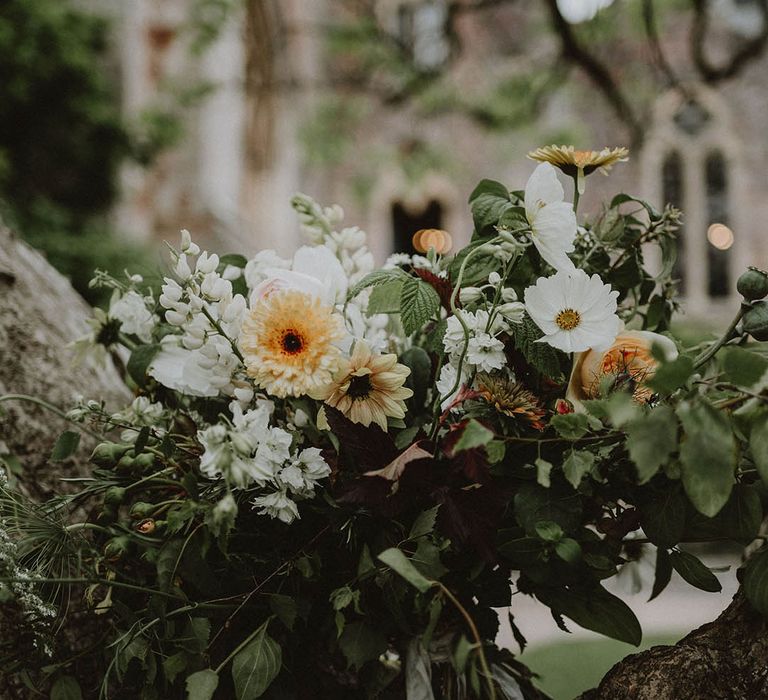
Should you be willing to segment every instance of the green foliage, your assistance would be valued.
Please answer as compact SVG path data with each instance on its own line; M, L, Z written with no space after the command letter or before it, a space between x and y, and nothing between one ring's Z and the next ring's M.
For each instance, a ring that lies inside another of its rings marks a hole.
M526 361L542 375L556 382L563 381L565 376L563 366L565 359L563 353L545 343L536 342L544 335L530 318L526 315L521 323L513 325L513 341L517 350L522 353Z
M80 433L73 431L67 430L59 436L52 451L50 459L53 461L61 461L68 458L76 451L80 441Z
M232 674L237 700L253 700L262 696L278 674L282 664L282 653L281 648L267 633L268 620L260 626L252 640L242 649L235 656L232 663Z

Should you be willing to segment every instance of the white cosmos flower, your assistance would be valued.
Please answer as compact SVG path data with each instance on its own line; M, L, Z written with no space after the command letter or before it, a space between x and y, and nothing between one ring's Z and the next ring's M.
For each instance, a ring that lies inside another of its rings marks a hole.
M576 270L570 274L561 271L548 278L539 278L536 284L525 289L525 304L528 314L545 335L536 342L545 342L556 348L566 352L582 352L591 348L603 349L611 345L622 328L622 322L616 314L618 291L613 291L596 273L590 277L582 270Z
M575 269L573 262L568 258L567 253L574 250L574 241L577 230L577 220L572 204L564 202L564 191L557 177L555 168L546 162L536 167L526 184L524 198L526 216L532 230L532 241L543 259L557 270L571 271Z

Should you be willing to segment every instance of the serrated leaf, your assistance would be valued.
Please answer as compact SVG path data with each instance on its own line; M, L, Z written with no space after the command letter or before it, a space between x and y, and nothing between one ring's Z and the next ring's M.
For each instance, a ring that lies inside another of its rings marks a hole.
M563 467L564 474L568 482L577 490L584 476L590 472L595 463L595 457L591 452L574 450L568 456L564 462Z
M279 673L282 665L282 649L267 633L268 620L260 627L255 636L234 658L232 664L232 675L235 687L237 700L250 700L261 697Z
M688 552L680 551L674 551L669 554L672 566L683 579L691 585L701 590L708 592L719 592L723 589L715 575L696 557Z
M404 279L408 274L399 268L384 270L376 270L368 274L348 291L347 299L352 299L365 289L372 286L389 282L395 279Z
M219 683L219 677L217 673L209 668L192 674L186 678L187 700L212 700Z
M400 313L404 331L406 335L410 335L417 331L428 321L433 318L440 307L440 298L434 288L420 279L413 277L409 277L403 282L400 300Z
M366 309L366 314L370 316L381 313L388 314L400 313L400 309L403 280L399 279L394 279L386 282L379 283L373 288L369 297Z
M736 460L736 449L735 440L727 417L708 403L701 401L694 402L684 401L679 404L677 411L683 426L686 436L680 451L683 484L688 497L699 512L713 518L729 499L734 483L734 472Z
M453 452L456 453L484 446L491 442L494 438L494 433L475 419L470 419L464 428L461 436L454 447Z
M768 370L768 358L741 348L726 348L722 355L721 362L724 373L724 379L738 386L749 388L754 387L763 380Z
M423 593L429 590L432 586L432 582L423 575L405 555L402 551L396 548L390 548L379 554L377 558L406 580L418 590Z
M132 351L127 364L126 369L129 375L138 386L143 387L146 382L147 371L150 365L161 349L161 344L151 344L149 345L139 345Z
M439 504L424 511L418 515L411 528L408 538L411 541L432 533L434 529L437 516L440 506Z
M678 446L677 436L678 428L678 423L673 411L670 407L661 404L645 415L629 422L625 429L627 435L626 444L629 454L637 469L639 483L643 484L650 480L657 472L659 468L667 462Z
M575 440L584 436L588 429L588 419L586 415L582 413L572 413L568 414L557 414L552 417L550 423L561 436L570 440Z
M80 441L80 433L68 430L62 433L57 440L53 448L50 458L53 461L61 461L68 458L76 451Z
M526 360L530 364L540 373L556 382L562 382L565 378L561 364L563 354L546 343L535 342L544 335L527 314L520 323L514 324L512 328L514 345L522 353Z

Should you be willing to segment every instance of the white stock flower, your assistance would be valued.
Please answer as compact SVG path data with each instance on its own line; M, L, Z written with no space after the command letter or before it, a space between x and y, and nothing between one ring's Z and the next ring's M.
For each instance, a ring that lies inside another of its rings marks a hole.
M147 343L151 342L151 333L157 321L157 317L147 308L144 297L134 291L129 291L110 305L109 316L121 322L121 330L130 335L136 335L142 342Z
M502 342L487 333L481 332L470 338L467 351L467 362L475 367L478 371L489 372L495 369L500 369L506 364L506 356L504 352L504 346Z
M576 268L566 253L573 251L577 227L576 215L571 204L564 201L564 191L557 177L555 168L546 162L536 167L526 184L524 199L526 215L532 230L532 241L543 259L559 271L571 271Z
M300 517L296 503L288 497L286 491L277 491L265 496L256 497L252 501L254 508L261 508L259 514L277 518L284 523L289 524Z
M548 278L540 277L534 286L525 289L525 304L528 314L545 335L537 341L547 343L565 352L582 352L591 348L602 349L612 344L622 327L622 322L616 314L618 291L612 291L610 285L604 283L597 274L589 276L582 270L576 270L570 274L561 271Z
M232 373L239 363L226 340L218 336L210 340L216 343L209 348L210 343L203 348L191 350L176 344L180 336L167 336L163 340L161 350L149 365L148 374L166 387L192 396L205 397L215 397L230 384Z

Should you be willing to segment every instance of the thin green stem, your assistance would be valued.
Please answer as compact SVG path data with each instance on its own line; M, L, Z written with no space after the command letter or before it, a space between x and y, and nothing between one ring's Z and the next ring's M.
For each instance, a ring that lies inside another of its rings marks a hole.
M273 616L270 616L264 623L249 635L223 660L215 670L215 674L219 674L228 663L244 648L261 632L261 630L267 626L271 620Z
M701 367L714 357L719 350L736 335L735 329L741 319L748 308L746 305L742 304L738 312L720 339L714 343L705 351L698 356L694 362L694 368L697 369Z
M26 401L40 406L50 411L70 423L74 425L83 432L98 440L102 440L102 436L93 431L69 417L64 411L44 400L39 398L23 394L7 394L0 397L0 402L16 400L17 401Z
M240 361L244 363L244 358L236 343L225 333L220 323L216 320L213 317L205 306L203 304L202 311L203 313L209 321L219 333L224 338L229 342L235 355Z

